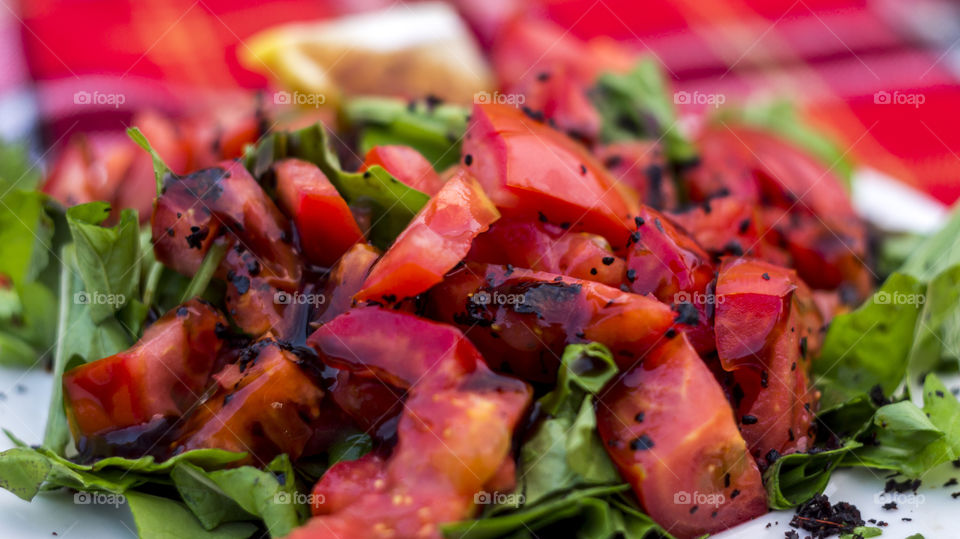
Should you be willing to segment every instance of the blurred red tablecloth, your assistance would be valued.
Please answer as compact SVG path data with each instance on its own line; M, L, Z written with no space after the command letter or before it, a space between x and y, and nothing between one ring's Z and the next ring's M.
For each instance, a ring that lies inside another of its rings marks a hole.
M680 90L722 93L731 101L763 91L790 96L802 102L809 116L842 139L854 159L885 171L949 204L960 196L960 133L955 124L960 107L956 65L960 47L960 29L947 23L959 13L955 4L936 0L914 2L850 0L683 0L648 2L628 0L545 0L523 3L521 8L558 23L580 38L607 35L659 57ZM245 38L268 26L296 20L311 20L396 4L388 1L264 2L248 0L94 0L72 1L32 0L5 6L22 24L0 24L0 32L20 31L29 79L35 81L41 119L52 139L71 129L116 128L137 108L147 106L173 111L187 107L195 90L222 92L266 86L264 78L241 67L235 54ZM122 105L91 110L73 108L75 92L93 89L129 96ZM468 12L517 4L509 0L484 3L458 2Z

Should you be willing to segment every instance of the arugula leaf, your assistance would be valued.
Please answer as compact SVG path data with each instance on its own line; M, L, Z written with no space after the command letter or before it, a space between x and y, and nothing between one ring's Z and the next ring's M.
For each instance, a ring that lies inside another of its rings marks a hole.
M593 397L618 371L610 352L600 343L567 346L561 360L556 388L539 399L541 410L548 415L532 432L521 448L518 465L519 490L524 494L524 504L535 504L540 500L582 485L606 485L623 483L610 460L596 431L596 419L593 406Z
M855 311L835 317L826 336L820 356L813 364L813 369L823 390L822 405L829 407L862 393L867 393L878 384L888 396L900 385L906 372L908 356L920 310L917 302L907 303L904 298L920 298L924 292L924 285L909 275L894 273L867 302Z
M46 215L45 208L46 195L36 191L12 190L0 196L0 274L7 276L16 284L32 281L37 278L41 270L48 264L50 248L52 244L53 228L51 219Z
M187 505L205 528L210 529L232 519L247 519L258 518L262 520L273 537L284 537L309 516L309 511L300 501L292 465L287 455L280 455L263 470L250 466L207 472L196 466L184 463L178 464L171 475L177 488Z
M189 451L175 456L162 462L156 462L152 455L134 459L111 457L102 459L92 464L81 464L68 460L47 447L25 447L22 442L11 436L17 446L0 454L0 487L4 488L25 500L29 501L40 491L65 487L89 491L103 491L113 493L122 493L141 484L161 480L178 464L189 463L206 468L219 468L243 458L246 454L229 452L217 449L201 449Z
M945 434L927 418L923 411L907 400L881 407L874 416L872 423L858 439L868 441L862 447L852 450L844 459L843 466L864 466L898 471L905 475L916 477L938 464L947 460L948 453L942 451L942 444L934 444L944 438Z
M328 451L329 467L341 461L350 461L355 460L370 452L373 446L372 439L367 433L359 432L348 432L341 435L335 440Z
M122 210L119 223L114 227L108 229L98 225L109 216L112 207L106 202L93 202L76 206L67 210L67 219L74 242L77 265L87 291L76 296L79 303L88 303L93 321L98 324L110 317L130 300L137 296L140 279L140 232L136 210Z
M783 456L777 460L764 472L764 481L768 494L768 504L772 509L781 510L799 506L824 490L834 469L840 465L847 453L862 446L859 442L851 441L841 448L815 453L795 453Z
M152 159L155 176L157 195L162 195L164 180L169 175L177 176L165 163L156 151L152 147L146 137L137 127L129 127L126 132L129 138L133 140L136 144L149 153Z
M251 536L257 531L257 527L249 523L239 522L228 523L211 530L204 529L185 505L170 499L134 491L129 491L125 496L130 508L140 539L178 539L186 537L205 539L244 539Z
M328 146L326 128L320 123L294 132L277 132L264 139L255 147L249 147L245 156L245 164L257 179L267 173L274 162L289 157L293 157L309 161L317 165L351 206L368 206L373 213L370 241L382 249L387 248L428 200L429 196L400 182L381 167L375 166L362 173L343 171L336 156Z
M666 154L671 162L679 164L689 163L695 159L697 154L695 147L680 130L677 123L678 117L665 77L653 58L644 58L629 72L624 74L604 73L598 77L596 86L591 93L602 120L601 137L604 142L611 142L641 138L662 138Z
M358 131L358 149L363 156L373 147L379 145L406 145L418 150L434 167L438 172L458 163L460 155L461 139L466 130L468 109L455 105L433 104L422 101L407 102L397 99L373 97L361 97L349 100L345 105L342 112L347 125Z
M62 387L61 381L63 373L72 366L112 355L129 347L134 340L114 317L109 317L99 324L94 322L90 312L90 305L75 302L75 297L84 289L76 265L75 245L69 244L61 248L60 257L62 262L59 287L60 293L57 315L57 333L54 350L51 398L43 444L61 454L70 438L63 406Z

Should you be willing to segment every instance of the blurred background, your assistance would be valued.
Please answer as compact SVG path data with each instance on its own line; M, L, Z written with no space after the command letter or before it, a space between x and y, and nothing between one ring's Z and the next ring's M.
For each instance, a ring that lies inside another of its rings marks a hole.
M240 144L264 130L262 109L296 103L311 116L324 118L342 96L369 93L419 97L429 93L453 102L469 102L477 91L521 90L540 67L563 58L573 80L596 76L596 69L630 65L637 54L654 57L675 87L675 103L682 116L693 118L717 105L788 97L802 116L835 137L846 158L873 167L950 205L960 196L960 85L960 4L939 0L685 0L642 2L630 0L464 0L430 4L374 0L287 1L237 0L0 0L0 138L29 139L48 176L59 166L59 184L45 189L70 203L124 189L130 174L110 172L137 166L126 150L125 127L139 125L175 170L203 160L189 155L178 161L176 145L182 137L216 145ZM102 185L79 188L69 183L94 162L108 170ZM553 104L576 118L576 105L552 95ZM600 66L575 65L587 49ZM164 130L178 133L166 144ZM589 117L580 126L589 131Z

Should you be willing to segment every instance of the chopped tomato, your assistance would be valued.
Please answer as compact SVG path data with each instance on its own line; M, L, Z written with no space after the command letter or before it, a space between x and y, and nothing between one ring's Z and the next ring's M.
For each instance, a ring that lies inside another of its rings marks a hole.
M590 280L618 287L625 277L626 264L622 258L615 256L608 242L602 236L580 232L567 232L558 226L545 223L507 218L495 223L488 231L479 235L474 241L467 259L483 263L502 264L565 275L579 279Z
M248 458L259 465L265 464L278 454L285 453L295 460L301 456L314 434L313 423L321 420L323 391L301 368L297 358L272 341L259 341L238 362L227 366L215 376L219 385L218 391L189 418L184 428L184 436L179 445L185 450L201 448L214 448L249 453Z
M792 295L796 287L797 278L795 272L764 262L748 259L725 259L720 271L717 283L716 327L717 353L725 370L734 370L742 366L765 367L766 360L764 353L773 340L773 336L780 330L790 312Z
M699 353L711 353L714 348L711 313L713 305L713 296L710 291L714 277L714 269L709 256L685 231L679 228L666 216L649 207L644 207L634 223L636 230L630 240L631 245L628 252L626 282L632 292L639 294L650 294L678 310L689 326L684 330Z
M346 368L366 376L380 379L395 387L405 389L409 388L425 373L434 369L452 369L448 376L455 377L460 373L471 371L476 363L484 361L471 343L454 327L426 320L404 313L372 307L350 310L318 328L307 340L307 344L317 350L324 362L340 368ZM397 350L403 351L403 360L399 361ZM382 338L371 338L378 333Z
M812 439L811 425L819 393L810 390L808 376L811 358L819 348L822 318L809 290L793 271L751 259L726 259L722 264L717 286L718 300L716 319L717 350L722 367L733 372L727 380L743 435L757 461L764 466L785 454L806 450Z
M487 197L479 183L463 171L447 182L444 186L417 214L384 255L373 267L356 299L392 302L421 293L442 280L444 274L452 268L466 256L475 237L501 216Z
M288 221L239 161L224 161L217 167L204 169L182 177L168 178L162 194L157 200L152 220L152 230L155 253L159 261L185 275L192 276L199 267L207 251L219 235L225 234L230 242L239 241L243 248L254 252L265 275L269 275L271 284L290 291L295 290L299 283L301 270L298 251L291 245L292 237ZM221 266L221 276L230 268Z
M74 436L78 440L111 431L142 424L158 417L177 417L201 399L215 365L222 342L218 336L218 329L227 326L224 317L207 303L192 299L166 314L146 329L142 338L129 350L76 367L63 375L63 389L69 423Z
M836 174L802 150L770 133L749 127L717 126L705 129L697 143L700 150L701 164L690 171L685 180L692 201L698 202L719 196L732 196L748 204L760 206L764 228L775 232L762 236L769 244L789 250L792 266L796 268L800 277L814 288L834 289L840 286L848 286L862 298L872 289L872 278L865 262L868 257L867 234Z
M341 462L330 468L320 479L313 488L314 500L312 507L312 515L321 515L335 513L350 506L354 502L365 494L379 490L385 485L385 467L383 459L374 453L369 453L355 460Z
M360 373L356 373L345 370L338 370L336 377L336 381L329 389L330 395L337 406L361 428L366 432L375 432L378 427L388 420L396 416L402 410L402 402L405 397L405 389L393 387L385 381Z
M319 306L320 310L314 322L321 323L326 322L350 309L354 303L353 297L360 289L370 270L380 255L379 251L374 246L364 243L359 243L352 246L340 259L332 269L326 285L324 295L325 301Z
M382 167L399 181L410 187L432 196L436 194L444 184L443 180L426 158L416 150L408 146L398 145L383 145L373 147L367 153L360 171L364 171L377 164Z
M273 165L277 181L277 195L280 206L296 225L303 253L311 263L326 267L333 266L352 245L363 241L363 234L356 222L346 202L320 169L314 164L298 159L286 159Z
M597 427L606 449L623 476L630 484L647 513L659 524L681 539L691 538L719 531L761 515L767 511L766 494L757 465L749 454L723 392L711 373L684 336L679 336L650 351L639 366L625 373L601 396L597 411Z
M591 341L601 342L610 348L621 366L631 366L671 330L676 314L667 306L653 298L627 292L597 283L546 273L469 263L447 276L443 283L430 291L427 311L437 319L460 326L497 370L518 375L523 379L548 382L554 380L563 350L567 344Z
M463 163L476 177L492 200L506 215L535 219L539 218L577 230L601 234L617 249L624 245L631 231L626 224L637 214L638 208L632 196L624 196L622 188L598 162L581 146L563 134L530 118L514 107L500 104L482 104L474 107L463 145Z
M475 512L475 495L500 473L510 453L514 431L529 405L532 391L524 382L492 373L472 345L454 328L395 311L369 308L350 311L328 323L310 338L324 360L356 372L373 372L389 380L410 385L410 393L399 422L396 446L385 462L382 473L373 459L357 464L343 461L330 468L331 479L317 488L334 503L318 510L323 513L291 533L293 539L342 534L348 537L370 536L376 533L399 537L438 536L438 525L471 517ZM406 337L403 343L377 344L364 329L382 327L391 338ZM331 341L345 335L345 343L337 346ZM322 331L332 324L334 330Z

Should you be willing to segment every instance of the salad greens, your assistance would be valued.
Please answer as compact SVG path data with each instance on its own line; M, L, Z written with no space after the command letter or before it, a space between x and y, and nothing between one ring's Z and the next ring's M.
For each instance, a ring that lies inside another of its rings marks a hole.
M461 106L436 103L431 100L404 102L396 99L366 97L349 100L341 113L347 125L358 132L357 146L363 156L373 147L379 145L401 144L415 148L431 162L437 171L441 171L457 163L460 155L460 143L465 132L469 111Z
M337 157L328 142L326 129L321 123L293 132L278 132L266 137L255 147L248 148L245 160L248 169L258 178L265 175L275 161L286 158L298 158L314 163L319 167L348 203L352 205L369 207L372 211L370 241L382 249L387 248L428 200L429 196L400 182L380 166L374 166L365 172L348 172L343 170Z

